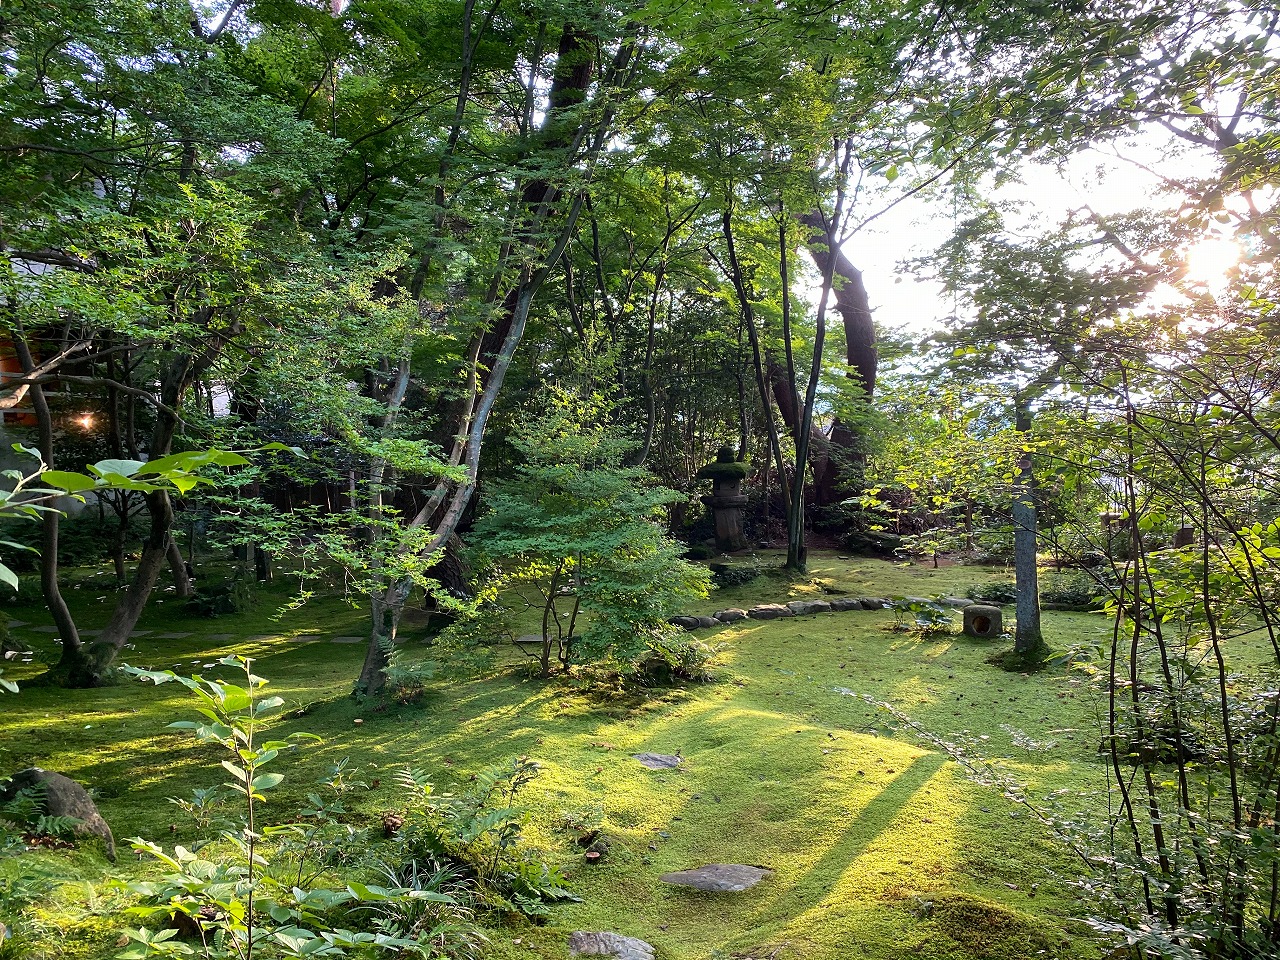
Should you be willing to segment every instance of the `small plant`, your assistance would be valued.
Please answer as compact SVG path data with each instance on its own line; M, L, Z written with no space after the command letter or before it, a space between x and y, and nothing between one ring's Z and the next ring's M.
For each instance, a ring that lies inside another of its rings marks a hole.
M950 607L938 601L921 598L898 597L891 600L889 606L894 616L894 621L888 626L891 631L916 633L926 636L952 632L952 611Z

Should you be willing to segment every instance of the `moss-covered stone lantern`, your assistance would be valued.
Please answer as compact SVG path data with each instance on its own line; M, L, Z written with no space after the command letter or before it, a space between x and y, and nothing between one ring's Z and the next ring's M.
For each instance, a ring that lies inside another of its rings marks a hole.
M732 449L725 447L718 451L716 461L700 469L695 476L699 479L709 479L713 481L713 493L700 499L712 510L715 527L716 548L721 551L734 551L747 548L747 543L743 530L743 508L748 504L748 498L740 492L741 483L749 474L749 465L736 461Z

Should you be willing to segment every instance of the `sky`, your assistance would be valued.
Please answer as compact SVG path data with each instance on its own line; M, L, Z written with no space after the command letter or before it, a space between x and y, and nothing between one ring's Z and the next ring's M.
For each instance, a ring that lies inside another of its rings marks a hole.
M1077 155L1060 168L1024 162L1020 172L1022 182L1004 187L995 195L1019 203L1030 219L1037 216L1047 229L1064 219L1069 212L1087 205L1103 216L1170 202L1159 194L1160 174L1177 178L1209 173L1212 158L1188 155L1162 138L1150 137L1124 145L1124 154L1138 163L1129 162L1091 148ZM844 251L863 274L877 323L886 328L900 328L921 338L940 326L942 319L955 311L953 300L934 282L917 278L901 267L902 261L927 254L949 238L957 222L952 201L946 196L935 198L909 197L844 243ZM868 206L865 216L876 209Z

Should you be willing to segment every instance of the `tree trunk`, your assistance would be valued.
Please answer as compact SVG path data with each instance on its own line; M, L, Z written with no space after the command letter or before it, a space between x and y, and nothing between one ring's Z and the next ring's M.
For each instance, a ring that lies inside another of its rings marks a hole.
M388 590L384 596L373 598L371 602L372 628L369 645L359 678L353 691L354 696L379 697L385 689L392 653L398 630L398 624L403 607L403 597L397 598L400 592L398 585Z
M846 342L846 359L851 371L850 375L860 386L868 403L874 394L878 361L875 327L862 272L853 265L837 244L828 244L824 218L820 209L799 216L800 222L810 229L807 248L821 275L834 277L834 305L842 320ZM814 464L815 506L828 506L848 497L849 493L840 488L850 482L862 457L858 449L859 438L855 431L837 421L823 450L826 455L821 464Z
M1033 653L1043 646L1038 588L1038 572L1037 561L1038 531L1035 499L1036 493L1033 459L1031 453L1023 451L1019 458L1013 492L1012 513L1014 528L1014 558L1016 590L1016 615L1015 652L1019 654ZM1021 436L1029 433L1031 426L1030 400L1023 395L1016 397L1015 428Z
M53 510L42 513L40 572L42 593L63 641L59 670L63 669L68 659L77 656L81 648L81 641L76 624L60 592L58 551L61 514ZM47 468L53 468L53 419L42 384L32 384L28 392L37 421L39 451ZM18 331L13 337L13 344L26 377L31 377L36 365L24 335Z
M171 531L166 550L166 557L174 582L176 596L180 598L189 598L194 594L190 575L185 561Z

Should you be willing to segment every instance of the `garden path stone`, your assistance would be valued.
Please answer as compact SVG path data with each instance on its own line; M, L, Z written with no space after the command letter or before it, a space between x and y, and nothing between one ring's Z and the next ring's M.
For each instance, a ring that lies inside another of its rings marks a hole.
M39 625L29 628L34 632L54 634L59 632L59 628L57 626L43 625Z
M696 618L697 620L697 626L700 628L710 628L720 626L720 621L716 618L712 616L700 616Z
M331 642L341 644L354 644L363 643L366 638L359 636L338 636L333 638Z
M632 756L644 766L650 769L669 769L676 768L683 762L683 758L677 755L666 755L650 753L640 753Z
M715 619L722 623L731 623L747 619L748 615L746 610L738 608L730 608L719 611L714 614Z
M30 625L27 621L13 619L7 621L6 626L10 629L23 627Z
M842 612L863 609L861 602L858 598L846 597L834 599L830 603L831 609L836 612Z
M153 639L164 639L168 640L177 639L184 639L193 635L189 632L167 632L163 633L159 633L154 635Z
M207 639L216 642L227 642L236 639L237 634L225 633L219 633L217 634L212 634L207 636Z
M751 608L748 612L748 616L753 619L765 620L769 620L792 616L793 612L783 605L779 604L764 604Z
M939 601L945 605L958 608L962 608L973 603L972 599L957 597L944 597Z
M757 866L734 864L711 864L700 867L664 874L658 878L663 882L710 892L740 892L748 889L772 874L772 870Z
M320 635L312 634L301 634L288 637L289 641L297 643L312 642L318 641L323 639Z
M596 956L613 957L617 960L655 960L655 948L646 941L609 932L574 931L569 937L569 951L571 957L582 956Z
M672 625L681 627L687 630L695 629L699 627L699 618L692 616L674 616L669 621Z
M888 601L882 598L868 597L860 598L860 602L864 610L877 610L884 609Z
M796 600L786 604L787 609L791 610L794 615L804 615L816 613L830 612L832 608L830 603L826 601L814 600Z
M154 632L151 630L133 630L130 635L131 638L143 637L151 635Z

